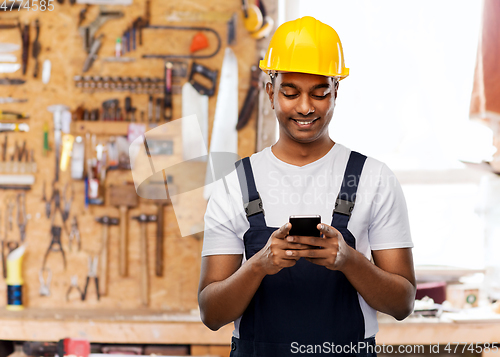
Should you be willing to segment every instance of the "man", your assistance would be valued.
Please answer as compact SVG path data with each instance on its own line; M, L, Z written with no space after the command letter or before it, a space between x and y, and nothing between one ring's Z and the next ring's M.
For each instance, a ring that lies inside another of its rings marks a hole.
M309 16L282 24L276 31L260 68L270 74L272 82L267 84L266 89L279 123L279 139L274 145L238 162L237 169L218 183L210 199L205 216L206 225L199 292L199 303L203 322L214 331L230 322L235 321L231 356L284 356L305 353L314 355L335 353L342 355L366 355L370 350L361 348L375 343L374 336L378 330L376 310L386 313L400 320L408 316L413 308L415 285L407 210L401 188L391 171L383 163L354 152L330 139L328 127L333 115L339 82L347 76L340 39L334 29ZM321 214L321 223L317 227L323 237L290 236L289 215Z

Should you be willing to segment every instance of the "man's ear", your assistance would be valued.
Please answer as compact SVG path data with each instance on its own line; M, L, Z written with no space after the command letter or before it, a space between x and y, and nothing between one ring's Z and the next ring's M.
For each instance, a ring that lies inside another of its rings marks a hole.
M266 85L266 90L267 94L268 94L272 109L274 110L274 90L273 86L271 82L267 82Z
M334 94L334 98L337 99L337 93L339 86L339 81L336 81L335 87L334 90L335 90Z

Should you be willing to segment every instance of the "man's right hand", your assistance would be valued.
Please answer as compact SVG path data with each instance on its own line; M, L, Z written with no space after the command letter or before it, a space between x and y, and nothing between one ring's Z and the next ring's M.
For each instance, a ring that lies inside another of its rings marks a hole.
M285 238L287 237L291 228L291 223L288 222L272 233L265 246L255 255L256 262L261 270L267 275L274 275L284 268L294 266L299 258L286 254L293 250L311 249L311 246L297 243L287 242Z

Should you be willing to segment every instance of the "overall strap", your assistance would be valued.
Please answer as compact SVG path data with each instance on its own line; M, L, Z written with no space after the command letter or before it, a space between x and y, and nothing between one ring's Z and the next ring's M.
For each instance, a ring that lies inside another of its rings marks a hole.
M332 215L333 216L332 223L335 227L342 227L346 228L355 204L357 190L361 174L366 158L366 156L352 150L345 171L343 181L335 205Z
M249 157L245 157L235 163L241 190L244 207L246 215L251 227L254 226L261 226L265 227L266 225L264 217L264 211L262 201L256 187L252 169Z

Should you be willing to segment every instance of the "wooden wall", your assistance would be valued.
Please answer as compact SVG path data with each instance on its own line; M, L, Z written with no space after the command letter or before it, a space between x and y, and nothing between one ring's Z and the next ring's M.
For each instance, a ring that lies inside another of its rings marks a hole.
M63 5L56 2L54 11L24 11L1 14L2 19L18 17L22 23L39 19L41 25L40 36L41 45L40 66L45 58L52 61L51 81L46 85L32 77L34 63L30 57L26 77L19 72L7 76L25 78L26 84L19 86L0 86L0 97L28 97L29 102L21 104L1 104L0 109L27 112L29 116L30 133L8 133L11 151L15 140L20 143L26 138L29 147L35 149L35 156L38 167L36 182L27 194L27 210L29 217L27 228L27 252L24 263L25 303L26 307L68 309L140 309L139 223L129 220L129 277L123 278L118 275L118 226L110 228L109 294L98 302L92 285L86 302L82 302L74 294L68 303L65 296L72 276L77 274L79 285L83 288L87 272L87 255L99 252L101 242L101 226L94 221L97 216L108 215L118 217L118 209L110 206L84 208L84 185L82 181L74 181L75 197L70 216L78 215L83 248L81 252L68 252L68 236L63 233L62 239L68 262L67 270L63 269L61 253L50 253L47 265L52 271L51 296L41 297L38 291L40 286L38 276L45 252L50 242L50 221L45 217L42 190L43 181L47 181L47 196L51 194L50 184L54 176L54 151L46 157L42 156L42 129L44 122L49 123L51 142L53 138L53 118L47 107L54 104L65 104L73 110L80 105L95 109L105 100L119 97L121 107L128 93L113 92L105 93L84 93L74 86L73 76L81 74L86 55L77 29L78 15L84 5L70 5L67 0ZM164 276L160 278L154 275L155 224L148 224L150 295L150 309L169 311L186 311L197 308L197 289L200 265L201 240L193 236L181 237L172 206L167 206L165 212L165 257ZM198 61L210 68L220 70L227 41L225 22L167 22L166 16L173 11L238 13L236 42L232 47L238 59L239 73L239 104L241 109L249 84L250 66L256 62L255 40L251 39L242 26L240 0L195 0L178 2L157 0L151 0L151 24L207 26L214 28L221 35L222 47L216 57ZM126 55L137 59L131 63L107 63L98 59L87 74L106 76L163 76L163 60L140 59L143 53L187 53L193 32L144 30L144 44L134 52ZM114 56L115 41L136 17L144 14L145 0L134 0L131 6L107 7L125 12L124 18L107 22L98 32L106 35L100 53L101 58ZM239 133L239 155L243 157L253 153L255 140L255 118ZM105 185L133 180L130 171L110 171ZM130 216L140 213L156 213L156 206L150 201L140 199L140 206L129 211ZM21 43L19 32L15 30L0 30L0 42ZM147 94L132 94L132 101L138 112L147 111ZM6 198L15 194L11 191L0 191L2 221L0 227L3 239ZM181 117L181 96L174 94L174 119ZM209 133L213 122L216 100L214 95L209 102ZM0 306L6 306L6 284L0 277ZM84 24L89 23L97 16L98 6L90 6ZM14 228L8 232L10 239L19 239L14 210ZM70 180L69 172L63 172L59 181L61 187ZM35 37L33 26L30 39ZM105 140L107 136L99 136L99 140ZM202 205L196 209L205 211ZM215 40L209 37L213 46ZM20 51L16 54L20 60Z

